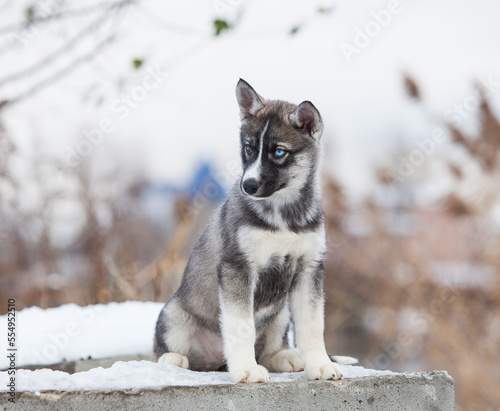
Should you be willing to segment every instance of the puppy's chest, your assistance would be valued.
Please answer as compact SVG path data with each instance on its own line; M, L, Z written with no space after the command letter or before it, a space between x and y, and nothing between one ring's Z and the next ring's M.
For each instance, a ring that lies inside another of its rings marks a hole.
M286 262L288 264L295 263L300 260L306 263L310 260L317 259L321 257L325 250L325 238L323 230L303 233L295 233L291 231L285 230L274 232L252 228L243 228L238 231L238 237L239 247L245 254L250 262L254 264L259 271L267 266Z
M322 232L312 232L299 234L287 231L273 232L268 232L261 230L249 230L240 234L239 240L247 257L257 270L257 276L254 305L259 319L259 312L266 307L275 311L280 309L293 283L296 273L306 267L310 261L320 258L324 250L324 237Z
M291 288L297 271L301 269L301 259L294 259L288 254L283 258L276 256L272 257L268 264L257 271L257 278L256 287L254 293L254 307L257 311L263 307L268 307L274 305L278 305L275 308L279 309Z

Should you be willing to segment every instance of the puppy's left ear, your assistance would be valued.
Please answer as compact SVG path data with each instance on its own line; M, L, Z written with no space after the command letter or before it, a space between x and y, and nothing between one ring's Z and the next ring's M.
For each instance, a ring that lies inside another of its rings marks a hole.
M307 131L310 136L316 139L319 139L322 133L323 129L323 125L321 117L318 110L315 107L310 101L303 101L296 109L296 110L289 115L289 119L292 125L297 128Z
M236 87L236 95L237 99L240 109L240 117L243 121L244 118L253 116L263 107L265 103L265 99L260 96L244 79L240 79Z

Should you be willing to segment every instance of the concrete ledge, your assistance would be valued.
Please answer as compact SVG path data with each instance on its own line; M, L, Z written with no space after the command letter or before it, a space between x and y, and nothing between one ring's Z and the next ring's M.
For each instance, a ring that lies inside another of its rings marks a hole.
M38 393L27 392L17 393L16 405L8 403L8 393L4 392L0 393L0 403L3 410L69 410L78 411L113 410L155 410L159 409L178 410L257 410L261 411L290 410L336 410L340 411L365 410L406 410L411 411L420 410L447 411L454 410L454 397L453 380L446 372L435 371L429 373L367 377L334 381L302 381L282 383L222 385L186 386L171 386L154 389L104 391L78 391L58 392L50 391Z
M27 365L19 366L18 369L34 370L47 369L58 371L62 371L70 374L87 371L98 367L109 368L118 361L139 361L143 360L147 361L156 362L154 355L147 355L135 354L133 355L125 355L99 359L85 359L73 361L52 364L38 365Z

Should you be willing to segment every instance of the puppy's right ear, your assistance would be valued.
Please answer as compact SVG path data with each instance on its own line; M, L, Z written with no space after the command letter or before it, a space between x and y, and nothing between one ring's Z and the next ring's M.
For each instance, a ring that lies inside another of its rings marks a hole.
M265 100L255 92L255 91L247 82L240 78L239 82L237 83L236 90L236 95L237 99L240 109L240 118L243 119L248 117L253 116L264 106Z

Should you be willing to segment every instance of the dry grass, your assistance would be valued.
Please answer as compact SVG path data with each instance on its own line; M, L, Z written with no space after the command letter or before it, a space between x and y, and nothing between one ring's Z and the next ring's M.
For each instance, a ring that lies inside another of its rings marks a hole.
M450 127L453 143L465 149L470 163L448 165L456 181L456 190L446 195L432 207L423 209L402 200L410 182L400 186L393 178L394 173L376 172L384 191L401 200L388 209L369 200L354 214L369 231L367 236L353 235L347 228L354 211L346 208L338 187L325 195L325 209L328 219L328 230L331 246L327 261L327 342L329 351L358 356L364 365L403 371L445 369L454 377L456 389L457 410L498 410L500 406L500 393L496 388L500 379L500 330L500 228L493 223L491 211L500 200L499 176L500 126L484 97L480 107L480 129L477 136L467 137L458 129ZM465 278L473 283L485 266L489 269L489 280L482 286L464 286L444 281L435 271L435 262L471 264ZM409 217L415 230L402 235L391 228L393 223L401 220L401 216ZM420 95L415 81L407 78L405 83L411 98L418 99ZM472 179L470 169L475 170Z

